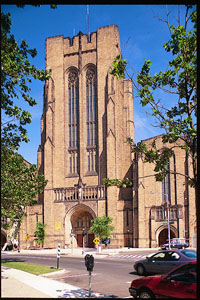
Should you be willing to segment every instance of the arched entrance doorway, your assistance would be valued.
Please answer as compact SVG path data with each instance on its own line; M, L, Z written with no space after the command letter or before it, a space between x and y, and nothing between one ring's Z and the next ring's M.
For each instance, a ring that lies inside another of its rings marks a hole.
M91 224L91 220L96 218L96 215L92 209L86 205L82 204L78 204L69 210L66 215L65 220L65 244L69 247L83 247L83 240L84 242L84 247L88 248L92 248L95 246L93 242L94 237L95 237L93 233L91 232L90 231ZM82 236L83 230L86 234L83 239L83 234Z
M94 246L93 240L94 238L94 234L90 232L91 222L91 221L93 218L91 214L87 211L83 210L77 210L79 211L75 211L73 215L71 217L71 221L73 233L74 233L77 241L77 247L83 247L83 241L84 239L84 246L89 248L93 248ZM83 231L86 234L83 239Z
M163 244L168 242L168 227L166 224L165 226L161 226L157 229L156 233L156 237L157 245L160 246ZM174 226L170 226L170 239L176 238L178 233L177 234L177 230Z
M161 246L163 244L168 242L168 228L167 230L166 228L162 230L159 235L159 239L158 243L159 241L159 246ZM175 237L175 235L173 231L171 229L170 232L170 239L176 238Z

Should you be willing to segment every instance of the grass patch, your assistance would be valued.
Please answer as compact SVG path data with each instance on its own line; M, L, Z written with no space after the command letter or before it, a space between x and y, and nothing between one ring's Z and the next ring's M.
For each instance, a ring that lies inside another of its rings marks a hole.
M3 260L1 261L1 265L6 267L11 268L18 269L32 274L37 275L53 272L60 270L62 270L63 269L58 269L53 267L45 266L37 264L33 264L24 262L15 262Z

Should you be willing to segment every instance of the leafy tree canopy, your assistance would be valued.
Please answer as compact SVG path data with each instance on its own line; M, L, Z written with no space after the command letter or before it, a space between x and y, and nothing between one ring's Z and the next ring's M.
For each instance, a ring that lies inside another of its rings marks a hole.
M112 221L112 218L110 217L102 216L104 217L99 217L95 219L91 220L92 226L90 227L90 231L94 233L97 237L101 239L108 238L110 237L111 233L114 229L115 228L111 225Z
M1 87L1 107L3 115L1 123L2 133L2 141L1 139L2 146L12 149L18 150L20 142L23 141L28 142L27 131L24 126L32 122L31 114L27 111L22 109L16 102L22 99L31 106L33 106L37 104L36 100L31 97L30 92L31 90L29 86L33 79L44 81L50 78L50 71L40 70L29 62L29 57L34 58L37 53L36 49L29 49L25 40L23 40L19 46L14 36L14 35L10 33L12 24L10 14L11 13L5 14L1 10Z
M25 207L37 203L36 198L38 193L42 193L43 189L47 182L42 175L38 175L36 165L28 165L21 156L16 153L22 141L29 142L25 126L30 123L32 119L30 113L22 108L22 102L25 101L29 106L33 106L37 104L36 100L31 97L30 92L31 92L30 85L33 79L44 81L50 78L51 71L45 71L39 69L30 63L29 58L34 58L37 54L36 49L29 49L28 45L24 39L19 46L14 36L11 32L11 17L10 13L5 14L1 10L1 109L2 113L1 126L1 202L1 214L8 219L9 223L1 225L6 228L17 223L19 228L22 219L25 214ZM57 5L51 5L53 9ZM25 6L19 4L18 7Z
M129 178L123 179L113 179L103 178L103 183L108 187L114 185L121 188L132 187L132 182L129 181Z
M38 193L42 193L43 189L47 182L42 175L38 175L36 165L30 165L18 154L13 153L12 151L5 148L1 149L1 168L2 166L1 175L1 215L6 217L10 222L6 225L1 225L5 227L11 226L15 223L21 223L22 218L26 215L25 210L25 206L31 206L37 203L37 197Z
M192 5L186 5L185 16L185 20L182 26L179 18L177 27L169 24L169 15L167 11L167 22L170 33L170 40L163 45L165 51L170 52L173 58L168 63L168 67L167 71L161 71L153 75L150 74L152 61L146 59L141 71L137 73L136 81L127 71L127 62L119 56L114 60L110 73L118 78L123 78L126 74L132 82L134 87L138 92L137 96L140 98L140 102L143 107L150 106L151 114L157 121L158 126L165 132L162 136L163 143L167 144L167 148L161 152L159 148L157 150L155 140L152 144L150 148L146 146L144 142L140 142L136 145L132 139L128 139L132 152L139 154L143 154L146 162L154 163L156 180L162 181L169 171L167 167L169 159L173 154L172 148L179 147L185 150L188 154L192 162L193 168L193 173L188 179L188 184L195 187L197 186L197 97L196 88L197 90L197 11ZM167 93L169 97L176 96L177 102L171 107L166 106L169 103L164 103L156 96L155 91L162 91ZM107 179L107 187L110 183L116 185ZM190 23L190 29L187 28Z

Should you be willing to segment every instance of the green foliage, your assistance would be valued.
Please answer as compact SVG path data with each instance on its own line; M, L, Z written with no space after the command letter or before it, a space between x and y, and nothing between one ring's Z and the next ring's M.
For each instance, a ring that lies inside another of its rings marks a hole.
M111 233L114 229L115 228L111 225L112 221L112 218L110 217L102 216L104 217L99 217L93 220L91 220L92 226L90 227L90 231L94 233L97 237L101 239L108 238L110 237Z
M124 179L115 179L103 178L103 182L106 186L107 187L112 186L116 186L120 188L132 187L132 183L128 178Z
M126 59L122 60L120 55L118 55L114 60L112 64L112 70L110 70L110 74L115 75L117 79L122 78L125 76L125 72L126 66L127 64Z
M193 175L186 181L192 186L197 186L197 95L197 13L196 8L190 5L186 5L185 24L175 27L167 21L171 36L169 41L163 44L165 51L172 53L173 59L168 62L168 67L166 71L161 71L151 76L150 73L152 61L146 59L144 64L136 79L137 83L134 82L133 78L129 76L122 59L118 56L114 61L114 71L111 73L118 78L122 78L125 70L137 90L141 105L144 107L148 105L151 110L151 116L155 117L158 124L165 132L162 137L163 144L168 144L168 150L162 151L156 149L155 144L149 150L144 143L139 143L135 145L132 140L128 140L131 146L132 151L139 154L143 154L145 161L155 164L156 180L162 180L169 170L166 168L170 157L171 157L174 144L187 152L192 161L193 169ZM170 108L154 95L156 90L165 92L176 97L177 101L174 106ZM189 20L192 29L188 31ZM173 144L170 148L169 144ZM193 10L189 15L191 9Z
M31 97L30 92L31 92L30 85L33 79L44 81L50 78L51 71L40 70L29 62L29 58L34 58L37 54L36 49L29 49L28 45L24 39L19 46L14 36L11 32L11 17L10 13L5 14L1 11L1 107L2 111L1 128L1 205L1 214L8 219L8 224L1 224L5 228L17 223L19 229L22 218L25 214L25 207L37 203L36 198L38 193L42 193L47 182L42 175L38 175L36 165L28 165L15 151L19 149L19 146L22 141L29 142L25 126L32 122L31 114L27 111L21 108L17 101L25 101L31 107L37 104L36 100ZM25 6L19 4L18 7Z
M4 147L1 150L1 215L6 217L9 221L9 225L12 226L16 222L20 225L22 218L26 215L25 211L25 207L27 206L36 204L37 202L36 198L38 193L42 193L47 181L45 180L43 175L38 175L36 165L29 165L24 161L23 157ZM4 224L1 225L4 227Z
M169 172L168 166L169 160L173 155L173 147L171 148L157 149L156 144L156 140L153 141L150 147L147 147L143 142L139 142L136 146L132 139L128 139L128 143L129 143L131 147L131 151L138 154L138 155L143 154L143 156L144 162L153 163L155 164L154 170L155 172L155 176L157 181L162 181Z
M29 49L27 44L23 39L20 45L16 42L14 35L10 33L12 21L11 20L10 13L5 14L1 11L1 87L1 107L3 115L1 124L2 130L2 137L1 144L10 149L18 149L21 141L29 142L25 125L31 123L32 118L29 112L24 110L16 104L16 101L22 99L31 106L37 105L37 101L30 96L30 92L31 90L29 86L33 79L37 79L41 81L49 80L50 76L50 71L40 70L29 62L29 57L34 58L37 53L36 49Z
M63 269L58 269L53 267L45 266L37 264L25 263L27 262L12 261L2 260L1 263L1 265L6 267L8 268L12 268L24 271L35 275L39 275L43 274L57 271Z
M37 222L36 227L36 231L35 229L34 236L38 237L37 238L36 241L41 244L43 245L45 238L46 235L45 230L46 225L42 224L41 222Z

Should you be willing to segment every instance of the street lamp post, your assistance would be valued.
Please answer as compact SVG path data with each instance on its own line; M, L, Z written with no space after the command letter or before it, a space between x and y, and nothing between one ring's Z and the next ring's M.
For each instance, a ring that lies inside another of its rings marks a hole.
M71 249L73 255L73 235L74 237L73 229L71 229L71 235L70 233L71 239Z
M84 246L84 238L85 234L84 229L85 231L84 227L82 232L83 242L83 250L82 254L84 254L85 251Z

